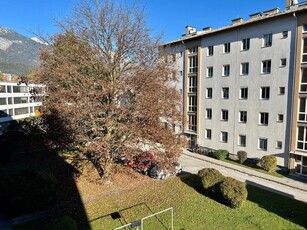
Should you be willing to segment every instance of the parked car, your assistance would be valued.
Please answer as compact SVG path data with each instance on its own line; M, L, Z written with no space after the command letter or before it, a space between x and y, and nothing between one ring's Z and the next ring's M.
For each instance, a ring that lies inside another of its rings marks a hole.
M177 163L173 163L171 169L162 168L162 167L156 159L154 154L150 152L143 152L135 155L131 157L125 157L120 154L116 153L115 162L122 164L138 172L156 179L164 179L173 176L181 174L182 170L182 168L181 164Z

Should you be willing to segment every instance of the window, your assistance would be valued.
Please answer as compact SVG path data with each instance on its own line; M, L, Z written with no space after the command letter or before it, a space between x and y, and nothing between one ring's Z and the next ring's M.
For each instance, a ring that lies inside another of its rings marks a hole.
M240 99L244 99L244 100L248 99L248 88L246 87L242 87L244 88L240 88L240 93L239 97Z
M284 119L284 115L282 114L278 114L277 118L277 122L282 123Z
M301 122L306 122L307 120L307 109L306 111L307 107L306 105L307 101L306 98L300 98L299 101L299 113L298 120Z
M264 60L266 61L262 61L262 72L263 74L267 74L271 73L271 60Z
M206 129L205 132L205 138L211 140L212 133L211 129Z
M265 34L263 38L263 47L268 47L272 46L272 34Z
M228 141L228 133L223 131L221 133L221 142L227 143Z
M179 75L182 76L183 75L183 71L179 71Z
M208 119L212 119L212 109L211 108L207 108L206 111L206 118Z
M209 78L213 77L213 67L211 66L209 67L207 67L207 77Z
M260 125L264 125L267 126L268 125L269 117L269 113L265 113L261 112L260 114L260 118L259 123Z
M228 87L224 87L223 89L222 87L222 98L224 99L228 99L229 97L229 88Z
M212 88L207 88L206 91L206 98L207 98L211 99L212 97Z
M228 121L228 110L222 110L221 113L221 120L224 121Z
M305 23L303 26L303 31L306 32L307 30L307 25Z
M276 144L276 149L282 149L282 141L277 141Z
M288 37L288 31L283 31L282 33L282 37L283 39Z
M192 93L196 93L197 91L197 76L195 75L190 76L188 77L189 83L189 88L188 90L190 90L187 92Z
M303 43L303 49L302 62L305 63L307 62L307 38L304 38Z
M188 111L191 112L196 112L197 110L197 96L195 95L191 95L193 96L189 96L189 104Z
M300 92L305 92L303 93L307 92L307 69L303 69L303 73L302 74L300 88Z
M303 150L307 150L307 127L305 127L299 126L298 129L298 133L297 137L298 135L297 142L297 148Z
M175 62L176 60L176 54L172 54L171 57L172 57L172 61Z
M260 99L267 100L270 98L270 87L261 87L260 94Z
M197 47L192 47L194 48L189 49L189 54L197 54Z
M242 147L246 147L246 136L244 135L239 135L238 140L238 145Z
M230 75L230 65L223 65L223 76L226 77Z
M0 105L6 105L7 104L6 99L7 98L0 98Z
M208 49L208 56L212 56L214 53L214 46L209 46Z
M286 65L286 58L282 58L281 60L280 58L280 67L285 67Z
M241 75L248 75L249 73L249 63L247 62L245 63L241 63Z
M192 115L192 114L188 116L188 129L192 131L196 131L197 123L197 119L196 115Z
M6 91L5 86L4 85L0 85L0 93L5 93Z
M266 151L267 149L267 138L259 138L258 143L258 147L261 151L262 150Z
M224 53L230 53L230 43L228 42L229 43L224 43Z
M14 109L15 116L16 115L20 115L29 113L28 108L29 107L24 107L26 108L18 108Z
M245 38L247 39L243 39L242 42L242 50L249 50L250 46L250 38Z
M194 56L189 57L189 73L197 73L198 63L198 58L196 55Z
M247 111L239 111L239 122L242 123L247 123Z
M285 87L279 87L278 95L279 94L280 95L284 95L285 93Z

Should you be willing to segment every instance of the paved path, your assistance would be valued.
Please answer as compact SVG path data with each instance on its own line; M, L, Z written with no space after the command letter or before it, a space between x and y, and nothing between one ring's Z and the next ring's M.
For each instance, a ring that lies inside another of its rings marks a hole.
M286 177L280 178L266 174L258 172L254 170L242 167L229 163L221 161L205 156L193 153L183 149L183 153L179 160L182 165L185 172L193 173L197 173L200 169L205 168L214 168L218 170L225 176L229 176L252 185L286 196L295 199L302 201L307 203L307 180L298 180Z

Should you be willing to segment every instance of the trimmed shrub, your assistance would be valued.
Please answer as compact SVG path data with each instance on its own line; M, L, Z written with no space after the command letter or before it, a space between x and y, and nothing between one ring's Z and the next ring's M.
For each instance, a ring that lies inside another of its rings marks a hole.
M227 158L229 153L227 150L219 149L221 150L217 150L211 153L211 156L219 160L222 160Z
M240 164L242 164L246 161L244 160L247 160L247 153L244 151L238 151L237 153L238 159Z
M245 183L239 181L235 179L227 176L219 186L220 193L223 204L224 203L231 208L239 208L247 198L247 194L248 194Z
M204 168L198 172L198 175L201 179L203 187L205 191L211 193L212 195L215 191L216 186L223 181L224 177L218 170L211 168Z
M274 171L277 165L277 158L275 156L269 155L267 156L263 156L261 159L260 164L262 168L268 172L270 172Z

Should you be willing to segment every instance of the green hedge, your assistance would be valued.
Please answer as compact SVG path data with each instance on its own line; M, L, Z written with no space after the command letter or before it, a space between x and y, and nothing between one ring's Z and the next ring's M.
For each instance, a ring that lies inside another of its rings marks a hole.
M217 150L211 153L211 156L219 160L222 160L227 158L229 153L227 150L219 149L221 150Z
M247 198L247 191L245 183L239 181L235 179L230 177L226 177L220 185L219 187L222 200L223 203L232 208L239 208L244 202Z
M269 155L267 156L263 156L261 159L260 164L262 168L268 172L271 172L275 170L277 165L277 158L275 156Z
M213 198L218 199L218 192L217 194L219 184L223 181L224 177L218 170L211 168L204 168L198 172L198 175L201 179L203 189L205 194L210 196Z

